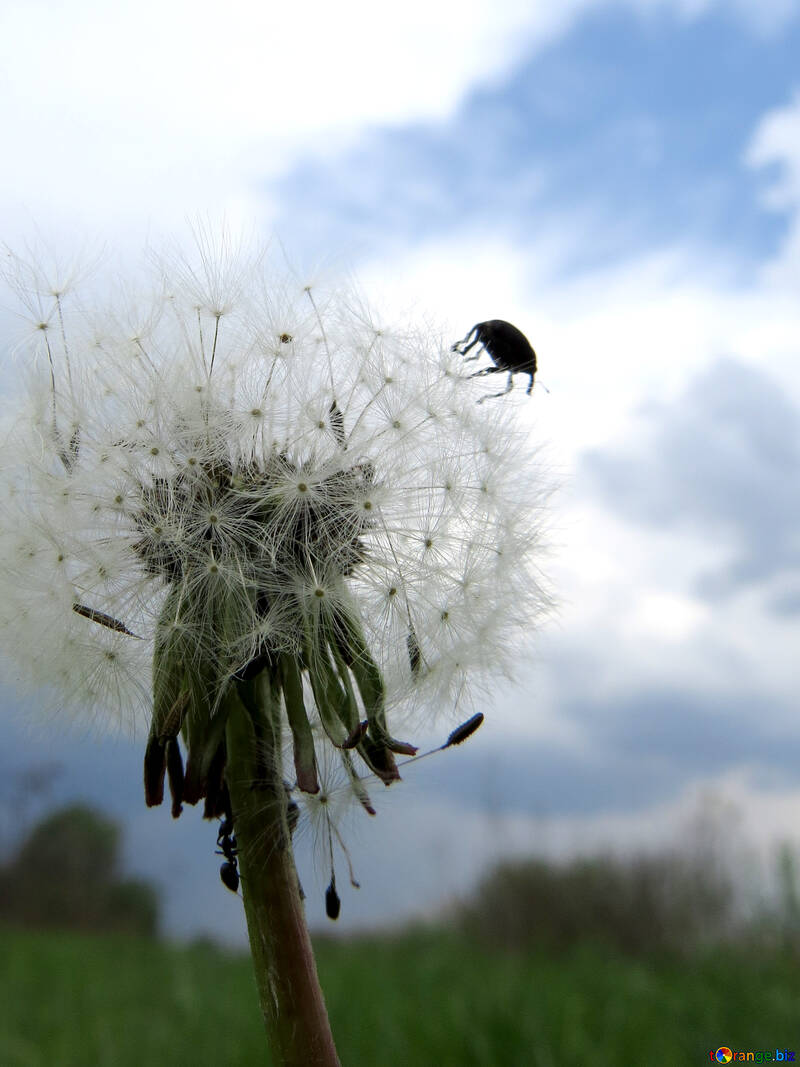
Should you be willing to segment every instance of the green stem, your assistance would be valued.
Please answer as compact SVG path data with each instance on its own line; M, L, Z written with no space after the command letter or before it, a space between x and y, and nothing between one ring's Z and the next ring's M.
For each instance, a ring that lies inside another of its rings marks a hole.
M264 672L256 681L254 694L266 727L257 743L251 720L252 710L247 711L232 686L227 699L227 781L231 797L245 911L260 1002L274 1062L282 1067L340 1067L336 1052L308 932L286 817L287 804L280 763L280 691ZM272 751L263 751L264 745L272 745Z

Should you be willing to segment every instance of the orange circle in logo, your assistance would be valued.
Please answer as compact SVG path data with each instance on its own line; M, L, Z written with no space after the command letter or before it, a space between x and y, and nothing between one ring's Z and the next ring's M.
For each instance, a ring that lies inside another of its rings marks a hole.
M733 1056L732 1050L727 1047L720 1047L716 1052L715 1057L718 1062L728 1063L732 1060Z

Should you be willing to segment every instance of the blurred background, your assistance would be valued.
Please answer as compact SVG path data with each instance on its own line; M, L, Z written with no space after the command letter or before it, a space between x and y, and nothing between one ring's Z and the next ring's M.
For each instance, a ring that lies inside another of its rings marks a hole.
M582 858L604 855L606 881L634 868L658 883L689 854L692 872L724 873L737 905L710 909L727 923L777 906L787 923L796 921L793 856L800 837L800 720L797 709L800 620L800 303L800 4L792 0L490 0L284 5L171 0L123 2L11 0L0 7L0 236L17 252L44 241L66 258L102 244L134 264L145 244L187 235L194 220L225 218L232 228L278 241L299 270L354 273L368 297L391 317L431 315L458 339L477 321L498 317L517 323L537 349L542 389L490 402L519 404L544 444L547 474L556 484L546 570L558 599L558 615L519 662L517 684L500 684L485 704L486 724L468 744L412 766L372 821L355 812L346 838L361 890L345 890L337 931L365 931L423 916L455 914L497 862L518 859L536 901L564 895L549 879L581 869ZM145 810L141 786L142 743L37 721L35 699L19 699L10 684L3 689L0 725L4 861L9 867L44 814L80 802L116 821L123 878L148 880L161 894L161 929L170 936L245 944L241 903L218 883L214 828L189 809L174 823L166 809ZM299 851L311 922L330 932L322 902L328 871L316 867L308 838ZM12 395L16 368L5 359L2 387ZM0 309L0 330L14 334L13 308Z

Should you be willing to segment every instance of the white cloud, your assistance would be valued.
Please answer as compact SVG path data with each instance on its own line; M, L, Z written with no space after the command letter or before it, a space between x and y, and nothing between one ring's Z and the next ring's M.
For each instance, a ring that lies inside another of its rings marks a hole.
M260 221L271 215L262 187L270 177L285 172L299 153L329 153L368 126L446 119L471 89L506 75L520 58L564 35L584 12L612 5L605 0L501 0L410 0L390 11L363 0L297 5L262 5L253 0L232 0L223 8L206 0L124 0L110 5L91 0L34 0L3 5L0 15L0 121L4 159L0 189L5 208L0 218L7 236L27 232L31 216L44 224L67 216L116 234L150 221L156 228L170 225L199 210L227 210L229 217ZM797 8L791 0L737 0L733 11L751 23L775 25ZM683 18L694 18L718 4L711 0L626 0L638 12L664 8Z
M545 439L553 442L553 461L567 473L580 452L636 433L647 420L646 404L676 402L693 378L723 354L768 371L796 402L800 402L800 370L796 358L800 311L795 298L753 278L750 284L733 283L725 266L687 246L660 250L581 275L559 278L557 269L571 238L569 220L563 220L566 234L559 248L557 223L531 248L464 232L455 240L419 244L406 254L366 265L361 273L367 291L385 294L397 310L417 306L422 292L457 340L473 323L500 316L515 322L527 333L539 356L540 380L550 388L550 396L536 390L530 400L519 385L512 401L525 406Z
M767 113L761 120L753 134L745 155L745 162L753 168L773 167L776 171L761 200L765 207L788 215L789 222L779 256L765 268L765 280L796 295L798 269L800 265L800 90L796 90L790 102Z
M413 0L387 11L364 0L346 0L338 4L264 5L251 0L233 0L223 8L206 0L140 0L109 4L80 0L65 5L42 1L4 5L0 20L0 127L3 131L4 163L0 192L11 208L58 214L72 209L95 221L138 222L149 213L158 223L210 205L258 215L259 180L283 170L301 145L304 151L324 151L368 125L448 116L468 89L507 70L526 48L555 34L585 2L532 5L521 0L473 0L469 2Z

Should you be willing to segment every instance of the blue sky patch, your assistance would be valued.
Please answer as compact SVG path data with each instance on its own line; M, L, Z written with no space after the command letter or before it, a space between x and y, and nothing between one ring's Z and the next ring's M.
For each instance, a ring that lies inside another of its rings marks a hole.
M517 243L532 242L551 222L573 219L572 236L561 270L580 271L677 239L746 262L773 254L785 227L784 217L759 207L759 193L771 176L767 170L753 171L742 162L745 151L762 114L789 101L796 79L800 32L796 20L777 39L758 37L722 14L684 23L667 16L643 18L620 11L587 16L564 38L527 59L503 82L470 94L451 121L373 129L352 148L326 160L308 159L280 181L275 188L281 207L276 227L314 245L361 242L367 251L374 241L403 245L465 229L505 236Z

